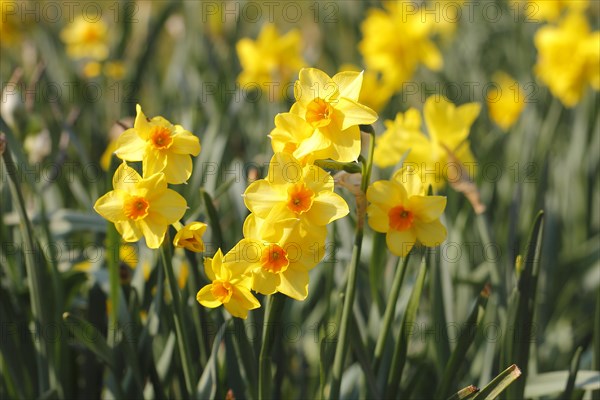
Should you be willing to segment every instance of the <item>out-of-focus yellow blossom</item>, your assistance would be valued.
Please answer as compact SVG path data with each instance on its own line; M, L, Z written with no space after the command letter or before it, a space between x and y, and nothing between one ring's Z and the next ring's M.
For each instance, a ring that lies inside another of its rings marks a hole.
M124 63L121 61L107 61L104 66L104 72L106 76L112 79L116 80L120 80L124 78L126 73L126 69Z
M203 252L205 249L204 243L202 237L205 232L207 228L207 224L200 222L192 222L181 228L177 233L174 238L173 243L175 247L181 247L189 250L195 252Z
M383 75L383 80L395 90L400 90L405 82L410 81L418 66L423 64L430 69L437 71L442 67L443 63L442 55L430 38L435 32L436 16L424 17L413 3L402 1L384 3L385 10L375 9L370 9L366 18L362 24L363 39L359 44L359 48L368 69L379 72ZM408 7L412 7L409 11Z
M183 259L180 264L177 279L179 288L182 290L185 288L189 274L190 268L190 266L187 260Z
M410 150L404 162L410 164L422 178L424 184L438 188L444 186L451 173L457 173L458 166L454 165L456 159L466 166L468 171L472 171L475 165L474 158L470 150L467 138L472 124L479 114L481 106L477 103L470 103L457 107L444 97L435 95L428 98L425 103L424 112L425 121L428 129L428 136L421 132L421 118L417 110L409 109L405 114L399 113L394 122L386 122L387 129L379 139L375 151L374 163L381 168L396 165L401 159L403 154Z
M366 70L363 74L363 82L358 101L377 112L379 112L386 106L394 92L391 86L378 77L378 75L375 71ZM344 71L355 71L360 72L361 70L357 66L349 64L344 64L340 69Z
M108 144L100 159L100 165L103 170L107 171L109 170L113 155L117 149L117 140L113 138Z
M127 130L120 135L117 141L117 149L115 153L118 157L126 161L142 161L144 177L164 171L167 182L173 184L185 183L191 175L192 169L192 161L190 155L197 156L201 149L199 139L180 125L173 125L162 117L158 116L148 120L142 111L141 106L137 105L137 114L133 128Z
M168 226L182 218L187 208L187 204L184 198L176 192L167 188L167 182L164 174L160 173L143 178L132 168L123 163L116 171L113 180L113 191L107 193L96 201L94 208L104 218L114 223L117 230L126 242L136 242L144 235L148 248L158 248L161 244Z
M307 224L322 227L333 221L343 217L349 213L348 205L343 198L334 192L334 181L332 176L320 167L313 165L302 166L293 156L285 153L277 153L271 158L268 174L266 178L256 181L249 185L244 194L244 201L249 210L259 217L267 220L266 226L271 227L275 225L299 220Z
M134 245L124 243L119 246L119 260L130 268L135 269L137 265L138 261L138 255ZM73 265L73 269L79 271L89 271L93 264L90 260L84 260Z
M496 72L493 77L493 81L498 85L493 87L487 94L487 104L490 117L499 127L506 131L516 122L525 106L525 94L516 80L509 75L503 72Z
M360 130L358 124L373 124L378 118L376 112L358 102L363 80L363 73L350 71L340 72L331 78L322 71L314 68L303 68L299 74L299 80L295 81L294 92L296 101L291 108L290 112L301 117L314 128L313 134L307 139L302 141L294 153L298 158L303 158L312 153L317 151L321 156L341 162L351 162L356 160L360 154L361 145L360 140Z
M241 86L251 85L255 88L258 84L263 91L270 92L278 98L283 97L285 88L292 78L305 64L302 55L302 38L299 30L292 30L283 35L279 34L274 24L265 24L262 28L256 41L246 38L241 39L236 46L237 53L243 70L238 77L238 81Z
M564 18L557 26L547 25L539 29L536 34L534 40L538 53L538 59L534 69L537 76L566 107L573 107L580 101L588 86L600 91L600 31L591 32L587 19L581 14L573 13Z
M24 24L20 16L20 8L22 5L16 1L10 1L0 0L0 46L10 46L19 43L23 30Z
M99 61L105 60L108 56L109 52L108 41L108 26L101 20L93 21L89 21L83 16L79 16L68 25L61 31L60 37L67 47L66 50L68 55L74 59L79 59L88 58Z
M225 257L225 261L231 260L245 263L252 278L252 289L263 294L271 294L278 292L300 301L304 300L308 294L309 272L321 259L324 254L324 249L326 229L307 227L301 223L294 223L286 225L271 234L265 236L263 226L266 222L250 213L244 224L244 237Z
M246 319L249 310L259 308L260 304L250 291L251 285L251 277L246 272L247 264L239 260L226 261L220 249L219 249L213 258L205 258L204 266L206 275L213 282L203 287L197 294L197 301L202 305L209 308L214 308L224 305L225 309L231 314L236 317Z
M440 245L446 238L447 234L446 229L439 220L446 206L446 198L442 196L427 196L419 176L404 168L395 173L391 181L376 181L367 189L367 199L370 203L367 209L368 221L371 228L378 232L386 233L386 243L391 252L397 256L404 257L408 254L417 241L428 247L434 247Z
M99 62L95 61L89 61L84 65L83 70L83 75L87 78L93 78L99 76L102 70L102 66Z
M459 21L467 11L462 8L465 0L455 0L451 1L443 0L431 0L427 2L426 9L423 14L427 18L435 18L435 23L433 29L434 32L438 34L443 43L447 44L451 42L454 38ZM434 13L426 13L430 10L434 10Z
M526 16L529 20L546 21L555 21L559 19L564 12L569 12L573 11L578 12L582 12L586 10L589 5L589 0L527 0L527 4L522 11L525 12Z

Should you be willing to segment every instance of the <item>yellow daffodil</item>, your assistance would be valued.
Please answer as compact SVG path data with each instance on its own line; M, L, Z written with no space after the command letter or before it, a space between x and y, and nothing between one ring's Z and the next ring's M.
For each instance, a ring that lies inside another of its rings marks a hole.
M293 155L298 161L304 165L313 163L315 160L328 158L327 149L311 152L299 151L299 146L310 138L315 130L312 126L301 117L295 114L289 113L281 113L276 115L275 120L275 127L269 135L274 153L281 152Z
M457 107L442 96L431 96L426 101L424 108L424 114L428 132L428 136L421 132L421 118L417 110L411 108L404 114L399 113L394 122L386 122L387 129L379 139L375 151L374 163L381 168L396 165L401 159L403 154L410 150L404 164L409 164L415 168L426 186L430 184L435 188L442 187L445 183L445 179L454 179L456 173L462 173L455 164L456 159L466 166L467 172L473 172L475 165L474 158L469 147L468 137L470 128L480 111L480 105L476 103L470 103Z
M552 94L559 99L567 107L574 107L580 100L589 86L596 90L600 90L600 31L591 32L587 19L583 15L575 13L569 15L562 20L558 26L548 25L539 29L534 38L535 45L538 51L538 59L534 69L537 76L542 82L548 86Z
M373 124L377 119L377 114L371 109L359 103L358 100L362 85L363 73L348 71L339 73L331 78L321 70L310 68L304 68L300 72L294 87L296 101L289 112L301 117L314 128L313 134L299 144L295 152L298 158L302 158L314 152L318 153L339 162L351 162L356 160L360 153L360 124Z
M259 85L261 90L275 95L277 100L282 97L287 86L293 77L305 64L301 54L302 48L302 38L299 30L292 30L281 36L273 24L264 24L256 41L246 38L241 39L236 46L237 53L243 70L238 77L239 84L243 87L247 87Z
M378 77L377 73L367 69L363 74L363 82L358 101L377 112L379 112L386 106L394 92L391 86ZM344 64L340 69L344 71L362 71L357 66L349 64Z
M167 188L167 182L163 173L159 173L143 178L132 168L123 163L116 171L113 180L113 191L107 193L96 201L94 208L104 218L114 223L117 230L126 242L136 242L144 235L149 248L158 248L161 244L168 226L181 219L187 208L187 204L184 198L176 192Z
M334 180L326 171L314 165L303 166L291 155L284 153L276 153L271 160L267 177L250 184L244 193L244 201L249 210L259 217L267 220L269 226L290 221L299 220L307 224L322 227L333 221L343 217L350 212L347 204L342 197L334 193Z
M517 81L509 75L503 72L496 72L493 77L493 81L497 84L487 94L487 102L490 118L501 128L506 131L516 122L525 106L525 94Z
M67 47L66 51L70 58L77 59L89 58L94 60L101 61L107 58L109 53L108 40L108 26L101 20L91 21L82 16L78 16L73 22L63 29L60 36Z
M22 4L12 1L8 1L0 0L0 46L12 46L21 42L21 38L26 22L19 11Z
M164 171L167 182L173 184L185 183L191 175L192 169L192 161L190 155L197 156L201 148L199 139L180 125L173 125L162 117L158 116L148 120L142 111L141 106L137 105L137 114L133 128L127 130L118 138L116 155L126 161L142 161L144 177Z
M393 254L402 257L406 256L417 241L428 247L434 247L440 245L445 239L447 235L446 229L439 220L446 206L446 198L442 196L426 196L424 188L418 175L410 172L406 169L400 169L390 181L376 181L367 189L367 199L370 203L367 209L368 221L371 228L378 232L386 233L386 242L388 247Z
M589 6L589 0L528 0L528 4L522 9L528 19L539 21L557 21L565 11L570 11L583 12Z
M203 287L197 294L197 301L202 305L209 308L214 308L224 305L225 309L231 314L236 317L246 319L249 310L259 308L260 304L250 291L251 285L251 278L246 272L246 266L243 262L235 261L225 261L220 248L213 258L205 258L204 267L207 277L213 282Z
M400 90L405 82L410 81L418 66L422 64L432 70L439 70L443 63L442 55L430 38L435 31L435 18L423 18L420 11L409 13L405 8L407 2L390 2L385 3L385 10L370 9L361 27L363 34L363 39L359 44L359 48L368 69L379 72L383 75L383 79L395 90Z
M309 227L299 222L293 222L270 234L264 234L270 230L263 229L265 221L250 213L244 224L244 237L225 257L225 261L233 260L247 264L248 271L252 277L252 289L263 294L272 294L278 291L297 300L303 300L308 296L309 271L323 258L326 232L326 227Z
M207 228L207 224L200 222L192 222L181 228L177 233L174 238L173 243L175 247L181 247L189 250L195 252L203 252L205 249L204 243L202 237L205 232Z
M114 60L116 61L109 61L105 63L104 68L104 72L106 76L112 79L116 80L120 80L124 78L126 73L126 67L122 61Z

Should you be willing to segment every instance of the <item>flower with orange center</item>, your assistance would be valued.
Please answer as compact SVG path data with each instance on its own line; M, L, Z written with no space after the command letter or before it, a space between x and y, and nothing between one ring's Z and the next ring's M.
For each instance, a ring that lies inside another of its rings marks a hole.
M234 261L232 262L226 260L228 253L224 258L220 248L213 258L205 258L204 265L205 273L212 283L199 290L196 297L198 302L202 305L209 308L214 308L224 305L225 309L235 317L246 319L249 310L259 308L260 304L250 291L251 283L251 278L246 272L246 266L242 263Z
M446 198L442 196L427 196L418 174L413 171L404 168L394 174L393 178L389 181L376 181L367 189L367 199L370 203L367 210L369 224L371 228L378 232L386 233L386 242L391 252L398 256L403 257L407 255L417 241L428 247L434 247L439 245L445 240L447 233L439 218L446 207Z
M192 169L191 155L197 156L201 148L199 139L180 125L173 125L165 119L159 116L148 120L142 111L141 106L137 105L137 114L133 128L127 130L120 135L117 141L115 154L120 158L126 161L142 161L144 176L151 175L160 172L164 173L168 183L175 184L185 183L191 175Z
M108 35L108 27L102 20L92 21L82 16L78 16L75 20L62 30L60 35L62 40L67 46L66 51L70 58L77 59L81 59L86 58L101 61L105 60L109 56Z
M205 232L207 228L207 224L200 222L193 222L181 228L177 233L174 238L173 243L175 247L182 247L191 251L196 252L203 252L205 249L204 243L202 239L202 236Z
M126 242L137 242L143 235L149 248L158 248L161 244L168 226L181 219L187 208L187 204L184 198L176 192L167 188L167 182L163 173L159 173L143 178L132 168L123 162L117 169L113 178L113 186L114 190L107 193L96 201L94 208L101 216L114 223L117 230Z
M249 185L244 194L244 201L247 207L259 217L267 220L269 227L282 223L299 220L308 224L321 227L348 214L349 210L345 201L334 192L334 180L325 170L313 165L302 166L292 155L284 153L276 153L271 160L267 177L261 180L256 181Z
M304 300L308 294L309 272L324 256L326 227L310 227L298 221L291 224L286 224L274 230L264 229L266 221L257 217L256 214L250 214L244 224L244 237L225 257L225 261L245 263L248 272L252 277L252 289L263 294L269 294L280 292L297 300Z
M314 130L310 136L301 140L293 155L299 159L307 158L312 153L318 153L319 158L329 158L341 162L351 162L357 160L360 154L360 124L373 124L377 119L377 113L370 108L358 102L363 79L363 73L346 71L330 77L322 71L314 68L305 68L299 71L299 78L296 82L294 88L296 101L289 112L305 120Z

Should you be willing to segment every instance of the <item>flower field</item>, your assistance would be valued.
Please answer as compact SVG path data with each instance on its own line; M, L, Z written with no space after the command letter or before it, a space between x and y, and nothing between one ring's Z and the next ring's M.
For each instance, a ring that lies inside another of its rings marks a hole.
M164 399L596 399L600 394L600 4L592 0L252 1L1 1L0 31L0 398L5 399Z

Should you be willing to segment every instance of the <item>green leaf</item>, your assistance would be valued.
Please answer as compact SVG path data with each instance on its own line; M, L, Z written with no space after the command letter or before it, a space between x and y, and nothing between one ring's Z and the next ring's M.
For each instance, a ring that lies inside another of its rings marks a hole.
M479 390L480 389L473 385L464 388L460 390L456 393L448 398L447 400L466 400L474 397Z
M97 329L97 328L84 319L75 316L69 313L63 313L63 319L66 324L71 325L73 334L76 340L91 351L114 372L115 368L114 355L112 350L108 345L104 337Z
M197 398L204 399L211 399L215 398L217 392L218 376L218 367L217 365L219 348L228 323L227 321L223 323L218 332L213 343L212 350L208 363L201 376L197 385L197 391L196 389Z
M404 316L399 336L397 340L390 373L388 377L386 393L385 398L392 398L397 391L402 377L402 372L405 364L410 335L415 322L420 301L421 295L425 280L427 270L425 257L423 257L419 273L412 291Z
M466 358L467 351L473 342L476 336L477 326L481 320L484 313L486 304L490 294L490 286L486 285L480 293L468 318L461 331L455 348L445 369L441 384L439 385L436 397L441 398L447 396L451 386L454 381L459 370Z
M220 224L220 218L211 197L204 189L199 189L204 202L205 207L209 220L209 224L211 228L213 237L213 241L216 243L216 247L222 249L225 253L226 249L223 248L224 244L222 232Z
M527 398L540 397L552 395L562 392L566 386L570 373L569 371L563 370L544 373L528 377L525 390L524 397ZM574 385L574 389L579 390L600 390L600 371L582 370L577 373Z
M495 378L479 392L477 394L472 400L494 400L507 388L516 380L521 376L521 370L516 366L518 365L513 364L501 373Z
M574 389L576 378L579 368L581 357L583 351L583 347L579 346L574 355L571 363L571 367L569 373L569 378L568 378L565 390L562 395L562 399L566 399L566 400L570 399Z
M505 335L504 351L502 363L515 362L523 367L523 378L515 385L511 386L507 393L508 398L523 398L524 394L530 350L537 284L539 273L540 258L543 228L543 211L540 211L535 220L529 236L522 268L517 285L514 290L510 300L506 327L516 330L511 334Z

